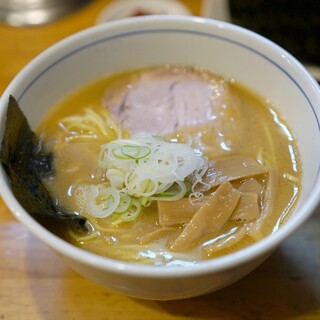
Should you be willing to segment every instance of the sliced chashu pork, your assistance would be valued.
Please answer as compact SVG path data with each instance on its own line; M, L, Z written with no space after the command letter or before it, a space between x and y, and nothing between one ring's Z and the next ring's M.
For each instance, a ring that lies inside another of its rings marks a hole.
M108 88L103 98L103 103L112 113L132 134L144 131L153 134L164 135L183 130L185 127L194 132L194 140L199 148L210 145L211 151L218 153L232 150L232 145L240 138L239 131L241 125L238 120L241 115L238 99L232 94L228 84L222 79L207 72L202 72L184 68L169 68L167 69L157 69L141 72L138 76L132 77L131 82L117 84ZM198 134L200 128L202 135Z

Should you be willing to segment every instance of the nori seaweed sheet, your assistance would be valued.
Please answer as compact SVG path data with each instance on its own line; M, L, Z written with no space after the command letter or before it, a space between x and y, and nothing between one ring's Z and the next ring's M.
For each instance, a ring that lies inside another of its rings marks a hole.
M3 167L8 176L14 194L16 198L26 211L40 223L51 231L57 233L61 236L66 229L70 227L80 232L87 232L85 224L86 218L73 213L66 212L67 210L56 205L49 192L42 182L44 178L54 175L54 158L52 154L45 154L39 150L39 141L35 134L31 129L26 118L20 108L16 100L10 95L8 106L4 135L0 152L0 160Z

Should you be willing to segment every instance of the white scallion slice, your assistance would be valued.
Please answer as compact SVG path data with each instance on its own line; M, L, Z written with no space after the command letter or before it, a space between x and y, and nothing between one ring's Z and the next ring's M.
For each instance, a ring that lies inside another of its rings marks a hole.
M141 212L142 208L141 204L137 199L133 198L132 199L132 204L129 210L122 214L121 216L121 220L128 222L128 221L132 221L138 217L138 216Z
M126 194L122 196L121 195L119 203L114 212L114 213L118 214L122 214L130 209L130 208L132 204L132 198L127 194Z
M130 160L130 159L134 160L138 160L143 158L150 154L151 151L149 147L145 146L135 145L125 145L123 146L119 146L113 149L112 148L112 153L115 158L122 160Z
M187 191L187 188L184 182L180 181L176 181L170 188L166 190L159 194L153 195L155 196L150 197L150 200L171 201L175 201L179 200L183 198Z
M107 217L113 213L119 204L120 198L119 191L112 187L106 187L102 185L97 186L92 184L89 188L88 201L89 199L88 206L88 213L93 216L99 218L103 218Z
M135 182L135 191L134 195L137 197L148 197L152 195L157 192L158 186L158 182L156 178L152 175L148 174L143 174L138 176Z

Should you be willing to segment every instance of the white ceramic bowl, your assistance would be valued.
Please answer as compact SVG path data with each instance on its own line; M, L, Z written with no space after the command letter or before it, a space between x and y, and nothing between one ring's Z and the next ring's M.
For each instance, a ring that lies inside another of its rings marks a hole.
M200 66L222 75L234 78L274 103L295 134L301 154L304 172L302 194L293 216L279 231L259 242L241 251L219 258L202 262L195 266L175 267L159 267L140 265L117 261L86 252L60 239L45 229L29 216L13 196L4 171L0 171L0 188L3 199L15 216L34 234L53 249L73 268L83 275L117 291L133 297L164 300L184 298L203 294L214 291L234 282L250 272L265 260L281 242L291 234L311 215L320 199L320 131L319 127L320 109L320 91L318 85L298 61L275 44L258 35L238 27L220 22L193 17L154 16L121 20L85 30L62 41L41 54L24 68L11 83L1 98L0 113L1 137L3 133L7 102L10 94L17 98L31 125L35 126L48 109L69 92L87 83L107 74L130 69L166 64L179 64Z

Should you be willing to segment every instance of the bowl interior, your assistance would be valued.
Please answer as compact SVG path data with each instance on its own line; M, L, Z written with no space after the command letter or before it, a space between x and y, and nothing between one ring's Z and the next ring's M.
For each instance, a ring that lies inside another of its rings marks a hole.
M311 213L311 209L315 207L315 198L319 191L320 143L312 143L320 140L319 117L320 94L318 86L301 65L289 54L271 42L246 30L228 24L198 18L174 17L146 17L129 19L95 27L75 35L57 44L40 55L23 69L8 88L2 97L0 110L1 132L3 132L7 100L10 93L18 100L33 128L50 107L70 92L95 79L120 71L167 64L192 65L203 67L228 78L233 78L272 102L292 129L297 140L303 165L303 189L298 206L296 212L301 217L290 230L294 229ZM8 184L4 184L4 188L8 188Z

